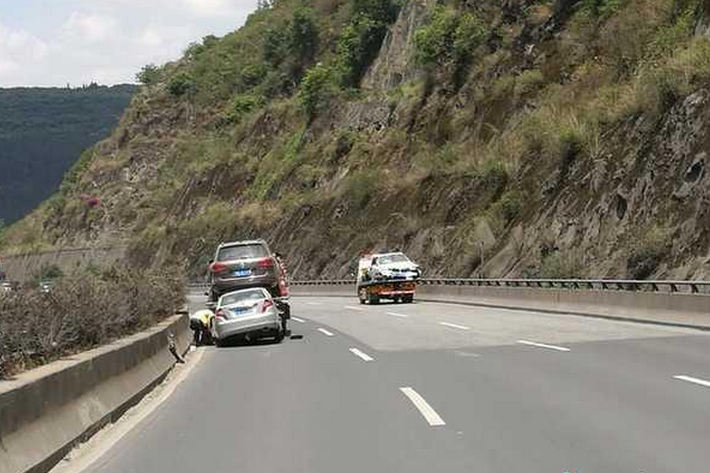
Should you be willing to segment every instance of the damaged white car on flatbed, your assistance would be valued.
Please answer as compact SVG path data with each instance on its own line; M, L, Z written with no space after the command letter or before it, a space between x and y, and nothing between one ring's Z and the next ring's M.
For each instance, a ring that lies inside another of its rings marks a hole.
M416 290L416 282L421 278L421 268L400 252L367 255L365 255L359 260L357 285L358 295L361 304L368 302L372 304L377 304L383 299L388 299L397 302L412 303Z

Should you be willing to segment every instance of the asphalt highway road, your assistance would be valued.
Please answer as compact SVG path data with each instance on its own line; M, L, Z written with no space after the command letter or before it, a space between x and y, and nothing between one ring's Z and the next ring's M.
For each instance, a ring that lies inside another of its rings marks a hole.
M206 347L201 360L172 396L87 470L99 473L351 473L450 472L483 473L697 473L710 471L710 335L697 331L580 317L430 303L400 305L360 306L355 298L294 298L293 332L303 339L224 348ZM203 301L193 295L191 309L198 309Z

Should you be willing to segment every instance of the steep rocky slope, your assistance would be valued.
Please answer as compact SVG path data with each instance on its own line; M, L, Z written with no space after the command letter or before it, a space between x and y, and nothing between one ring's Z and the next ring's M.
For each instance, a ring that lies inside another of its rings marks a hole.
M67 178L62 191L27 219L4 233L7 250L128 243L132 259L143 264L184 257L196 275L203 271L213 245L221 239L263 236L288 256L297 277L340 277L352 272L355 255L372 249L401 248L420 261L431 275L646 277L703 278L710 274L710 192L708 166L710 110L710 16L706 2L691 0L519 0L468 2L315 0L308 2L282 0L254 14L243 29L222 39L210 38L190 47L182 60L154 71L110 139L96 145Z

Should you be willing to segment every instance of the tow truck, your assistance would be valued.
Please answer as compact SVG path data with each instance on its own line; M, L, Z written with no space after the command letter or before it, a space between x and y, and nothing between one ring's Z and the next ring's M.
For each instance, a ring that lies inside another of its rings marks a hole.
M360 304L368 303L372 305L379 304L381 300L391 300L397 303L413 303L415 295L417 283L421 276L421 268L401 252L390 253L368 254L361 257L358 265L357 292Z

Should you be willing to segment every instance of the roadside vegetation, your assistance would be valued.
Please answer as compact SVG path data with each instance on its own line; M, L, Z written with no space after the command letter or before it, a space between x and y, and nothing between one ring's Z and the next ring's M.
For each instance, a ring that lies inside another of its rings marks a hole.
M140 271L122 266L105 270L90 269L84 272L58 277L50 292L44 293L36 287L0 294L0 379L6 379L18 373L53 361L63 357L108 343L121 337L141 331L176 313L181 308L184 301L185 282L182 269L177 267Z
M578 185L576 206L598 197L627 154L627 137L650 138L687 96L710 85L710 37L694 35L701 0L608 0L497 2L440 1L417 20L409 41L412 71L387 90L364 86L398 14L412 5L407 0L280 0L263 4L239 31L220 38L209 36L187 48L182 59L164 66L147 65L137 76L144 86L109 144L86 153L66 179L62 191L27 220L6 230L7 248L14 250L48 247L69 237L86 241L108 229L126 236L136 261L162 260L176 254L202 266L205 251L219 239L264 235L291 242L293 228L319 226L313 245L351 247L383 244L367 234L374 227L391 236L387 243L405 248L416 243L417 259L458 276L475 273L479 243L470 244L484 221L501 250L519 225L529 224L563 197L565 190ZM633 254L632 239L613 236L616 270L649 277L668 259L669 246L653 245L642 255ZM595 276L596 265L584 255L572 257L542 254L539 248L522 253L530 274ZM423 244L407 223L392 224L392 209L445 239L452 254L464 255L452 261L438 255L439 241L432 236ZM80 199L83 188L96 184L111 205L92 207ZM600 188L576 182L594 167L606 170ZM311 257L305 264L314 275L326 263ZM627 231L649 233L647 222L633 222ZM128 192L123 178L142 193Z

